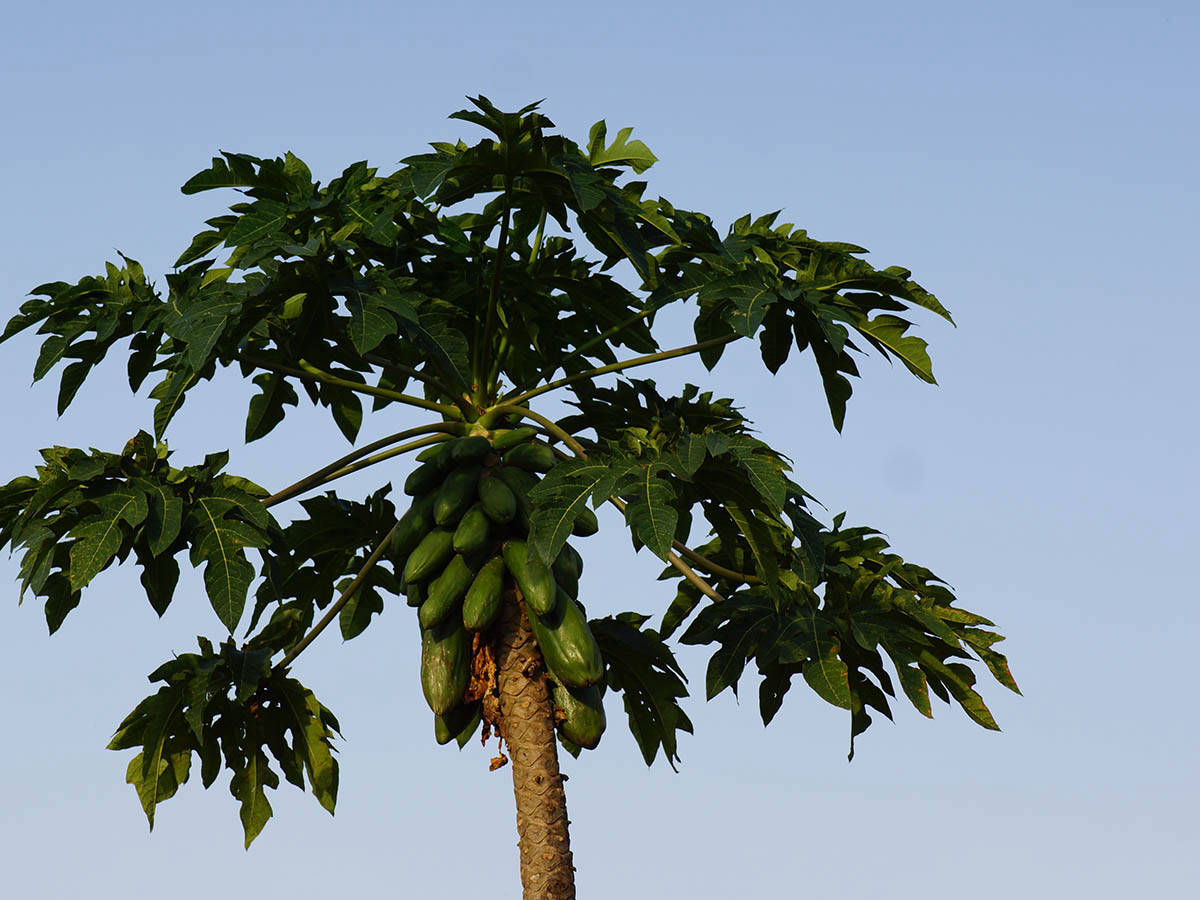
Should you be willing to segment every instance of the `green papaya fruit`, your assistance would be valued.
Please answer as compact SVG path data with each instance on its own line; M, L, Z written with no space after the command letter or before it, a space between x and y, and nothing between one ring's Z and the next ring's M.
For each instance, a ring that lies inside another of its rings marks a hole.
M557 584L572 598L577 598L579 580L582 570L582 559L570 544L565 544L552 565L552 570Z
M526 605L532 613L543 615L550 613L556 607L557 587L552 571L530 551L525 541L513 538L503 544L502 553L505 564L512 574L523 596Z
M594 511L586 506L578 513L572 528L572 534L582 537L588 537L597 533L599 529L598 519Z
M429 629L422 629L422 646L420 672L423 693L428 704L435 714L444 715L461 703L462 697L469 683L471 659L471 639L458 617L449 617L439 625Z
M604 661L595 638L579 605L560 589L556 603L550 614L543 616L530 611L528 616L534 636L540 648L548 670L562 683L571 687L585 687L598 682L604 675Z
M419 620L422 628L430 628L439 623L452 612L457 610L467 589L473 581L475 574L462 555L455 555L439 576L429 583L424 601L419 608Z
M416 608L421 606L424 601L426 593L424 585L420 583L410 584L405 583L403 586L403 591L406 597L407 606Z
M516 503L516 522L521 531L528 533L530 526L531 503L527 496L528 492L540 482L540 476L516 467L506 466L498 466L493 469L493 474L505 483L513 493Z
M598 744L606 726L606 721L600 685L595 684L582 688L571 688L552 680L551 684L553 701L566 717L557 725L561 735L576 745L588 749L594 749Z
M490 521L483 509L481 504L475 504L462 516L454 533L453 546L457 552L469 555L476 553L487 546L490 534Z
M456 438L449 442L449 452L451 460L458 465L481 461L492 449L492 444L487 438L481 435Z
M473 631L479 631L488 628L494 621L501 607L503 599L503 584L505 564L502 558L498 556L490 560L479 570L467 591L463 602L462 615L465 627Z
M474 465L453 469L443 480L437 493L433 508L434 521L439 525L450 525L456 523L469 506L473 503L476 495L476 488L480 473L480 467Z
M503 460L506 465L513 466L532 472L545 472L550 470L555 462L555 455L552 449L548 445L537 442L528 442L517 445L504 454Z
M403 489L404 493L411 496L418 496L431 490L442 481L442 467L432 460L423 463L411 472L406 479Z
M461 703L463 694L470 680L470 636L456 615L431 628L421 628L421 691L434 713L444 715Z
M478 727L481 720L481 710L478 702L458 705L443 715L435 715L435 738L440 745L444 745L456 739L460 747L464 746Z
M433 495L424 495L413 500L409 508L399 519L392 535L391 548L392 559L402 568L403 563L428 532L433 525Z
M410 585L427 581L443 569L453 552L453 532L435 527L421 541L409 556L402 571L402 579Z
M420 462L433 462L440 470L444 470L450 463L450 450L451 440L444 440L426 448L416 455L416 460Z
M509 429L492 431L491 446L495 451L500 452L510 449L528 440L537 434L537 429L526 426Z
M492 521L498 524L506 524L512 521L516 515L517 501L512 489L501 478L489 476L481 477L478 483L478 495L480 504L487 517Z

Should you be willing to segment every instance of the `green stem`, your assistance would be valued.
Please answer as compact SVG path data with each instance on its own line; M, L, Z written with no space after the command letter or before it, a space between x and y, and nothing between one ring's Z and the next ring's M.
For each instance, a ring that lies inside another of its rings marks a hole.
M377 546L352 581L320 620L285 656L274 668L278 671L283 671L302 653L338 615L360 587L386 550L398 525L397 522Z
M601 375L696 353L709 348L729 343L742 336L736 334L732 334L699 343L646 355L628 360L599 367L556 380L521 394L503 398L506 403L521 403L547 392L581 380L591 379Z
M311 380L350 390L354 392L402 403L424 409L439 412L448 417L453 416L461 417L462 411L456 406L442 404L397 392L340 378L322 370L304 360L298 361L299 369L266 361L249 354L239 353L236 358L256 367L294 377Z
M550 419L525 407L512 404L504 404L492 408L487 412L499 414L516 414L522 417L530 419L542 425L545 429L564 443L579 457L586 458L587 454L585 449L571 435Z
M676 540L672 540L673 548L713 574L734 581L750 584L758 584L762 581L755 576L726 568L691 549L681 542ZM702 585L694 579L689 576L688 580L693 582L707 594L715 599L722 599L706 583ZM609 497L609 502L624 514L626 506L625 502L616 496ZM668 553L668 560L674 554Z
M319 382L372 396L394 401L441 413L448 416L462 412L455 406L438 403L418 397L373 386L362 384L338 377L324 371L302 359L297 362L300 369Z
M545 225L547 216L547 212L544 208L540 215L539 222L535 237L534 243L529 260L529 270L531 273L541 249L543 238Z
M389 361L373 352L363 355L366 361L384 368L393 369L431 386L447 397L453 397L454 393L447 385L435 376L407 365Z
M481 372L483 355L490 346L495 323L499 298L500 280L505 257L511 212L511 179L505 176L505 203L489 294L483 337L476 344L472 370L476 403L482 403L488 389Z
M496 352L494 361L489 371L486 384L486 391L489 398L497 382L505 360L508 354L510 342L507 329L501 336Z
M442 422L415 427L387 436L364 446L336 460L265 499L263 504L268 507L285 501L299 494L325 483L330 475L337 473L350 464L380 449L415 436L432 433L457 434L461 432L462 424L455 422Z
M607 340L624 329L649 316L662 307L661 305L645 309L638 313L609 328L600 334L586 341L565 357L561 362L564 363L581 355L594 346Z
M338 470L322 480L321 485L368 467L403 454L412 450L443 442L446 438L435 435L406 443L402 445L368 457L362 460L346 466Z

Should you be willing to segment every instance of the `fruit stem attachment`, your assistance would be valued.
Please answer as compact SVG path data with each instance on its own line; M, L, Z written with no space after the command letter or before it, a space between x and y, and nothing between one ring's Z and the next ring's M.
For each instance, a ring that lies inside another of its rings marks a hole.
M274 668L278 671L284 671L320 634L339 614L341 610L349 601L360 587L392 541L392 537L399 523L397 521L382 540L350 583L321 619L285 656Z
M499 415L514 414L530 419L542 425L545 429L564 443L579 457L586 458L587 454L582 445L556 423L552 420L528 408L510 403L505 403L488 409L488 412Z

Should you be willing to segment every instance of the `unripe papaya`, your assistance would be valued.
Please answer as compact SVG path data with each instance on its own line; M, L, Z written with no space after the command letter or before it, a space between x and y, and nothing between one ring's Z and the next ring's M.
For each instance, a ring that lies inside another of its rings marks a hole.
M411 472L406 479L403 489L404 493L411 496L418 496L431 490L442 481L442 467L438 465L436 461L432 460L423 463Z
M523 596L526 605L533 614L546 615L554 609L556 603L557 587L552 571L536 555L530 551L525 541L513 538L505 542L502 548L503 559L508 569L512 574Z
M422 628L430 628L442 621L452 612L457 611L465 592L472 582L475 574L462 555L455 555L439 576L429 583L425 600L419 608L419 620Z
M539 475L518 467L502 465L492 469L493 475L502 479L520 500L527 492L540 483L541 479Z
M402 573L403 580L410 585L426 581L440 572L453 553L453 532L444 529L436 528L427 534L409 556Z
M414 500L407 511L401 516L393 533L391 549L393 560L402 568L405 560L429 531L433 524L433 495L427 494Z
M438 491L433 507L434 520L439 525L455 524L474 500L480 472L479 466L472 465L455 469L446 475Z
M538 432L535 428L524 426L512 429L492 431L491 446L496 452L502 452L523 443L533 437Z
M501 607L503 599L503 583L505 568L504 560L498 556L490 560L479 570L467 591L463 602L462 615L464 626L473 632L487 629L494 621Z
M503 455L503 460L506 465L513 466L532 472L545 472L550 470L555 462L555 456L553 451L548 445L536 442L529 442L517 445Z
M432 462L441 470L447 468L450 462L450 456L451 440L445 440L425 448L415 456L416 460L420 462Z
M458 705L443 715L435 715L435 738L440 745L444 745L453 740L457 740L461 748L478 727L481 721L480 704L476 702Z
M481 435L456 438L449 442L449 454L452 461L458 465L480 461L488 453L492 450L492 444L487 438Z
M604 662L598 645L578 604L560 589L555 606L549 615L541 616L531 611L528 616L533 633L541 651L548 670L562 683L571 687L585 687L598 682L604 676Z
M517 510L516 517L517 524L521 531L528 533L530 526L531 503L527 496L528 492L540 482L540 476L516 467L506 466L498 466L493 469L493 474L504 482L511 490L515 498Z
M487 546L490 534L489 519L480 504L476 504L463 515L454 533L453 547L457 552L469 555L476 553Z
M584 688L571 688L557 682L551 681L553 704L563 711L565 719L558 724L559 732L569 741L587 749L595 749L606 727L600 684L594 684Z
M407 606L416 608L421 606L424 601L426 593L424 585L420 583L410 584L405 583L403 587L403 591L406 597Z
M578 587L582 561L577 553L568 545L564 545L552 566L552 572L558 585L572 598L576 598L578 594Z
M578 514L572 528L572 533L577 536L584 537L588 537L597 533L599 529L598 519L595 513L589 508L584 506Z
M433 712L438 715L444 715L460 703L469 682L471 653L471 638L457 617L449 617L439 625L429 629L422 629L422 647L420 671L423 694Z
M498 524L506 524L512 521L516 514L517 506L517 500L512 490L505 481L497 477L480 477L478 485L478 495L480 504L487 517L492 521Z

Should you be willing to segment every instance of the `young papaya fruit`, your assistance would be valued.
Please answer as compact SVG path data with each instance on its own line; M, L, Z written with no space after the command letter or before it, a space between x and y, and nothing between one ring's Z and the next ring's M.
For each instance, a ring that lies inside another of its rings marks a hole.
M497 556L486 562L475 576L464 598L462 610L463 623L468 630L481 631L491 626L500 610L503 599L503 584L505 564L501 556Z
M424 601L420 607L418 617L422 628L430 628L439 623L451 613L457 610L467 589L473 581L475 574L462 555L455 554L439 576L429 583Z
M416 455L416 460L420 462L432 462L442 471L450 464L450 456L451 440L444 440L426 448Z
M476 504L463 514L454 533L453 546L456 551L468 555L475 554L487 546L490 535L490 521L483 509L481 504Z
M490 476L480 478L478 484L478 495L480 504L483 511L490 520L498 524L507 524L516 516L517 500L512 490L503 479Z
M559 588L556 604L550 614L542 616L530 611L528 616L533 633L550 674L569 687L584 687L599 682L604 675L604 661L595 638L579 605Z
M556 582L570 597L574 598L578 597L579 573L580 569L574 564L579 555L565 545L552 565L551 569Z
M478 727L481 720L481 710L478 702L458 705L443 715L435 715L435 739L439 745L444 745L456 739L461 749Z
M528 426L516 427L518 428L497 430L492 432L491 445L495 451L500 452L510 449L534 437L537 433L536 429Z
M427 534L409 556L402 572L402 579L411 586L428 580L440 572L453 553L453 532L436 527Z
M403 489L404 493L411 496L418 496L431 490L442 481L442 467L432 460L423 463L415 469L407 476Z
M481 435L476 435L458 438L448 442L450 459L457 465L481 461L492 449L492 444L487 438Z
M517 445L504 454L503 461L506 465L513 466L532 472L545 472L550 470L555 462L555 456L553 451L548 445L536 442L528 442Z
M556 607L557 587L552 571L530 551L525 541L514 538L503 543L502 553L505 564L513 576L530 612L542 615L550 613Z
M412 584L403 583L401 591L405 594L407 606L415 608L419 608L425 600L425 585L420 583Z
M433 508L434 519L437 524L448 526L456 523L469 506L473 503L476 495L476 488L480 473L480 466L473 465L454 469L445 477L437 493Z
M471 639L458 617L449 617L439 625L429 629L422 629L422 646L420 672L423 693L428 704L435 714L443 716L460 703L469 682L471 654Z
M582 537L588 537L597 533L599 529L598 519L594 511L585 506L578 513L572 528L572 534Z
M565 717L558 725L559 732L566 739L583 748L593 749L597 746L606 727L606 721L600 684L594 684L584 688L571 688L551 680L553 702L563 713Z
M428 532L434 523L432 510L434 497L430 493L414 499L407 511L400 517L392 537L391 548L392 558L400 568L403 568L403 563Z

